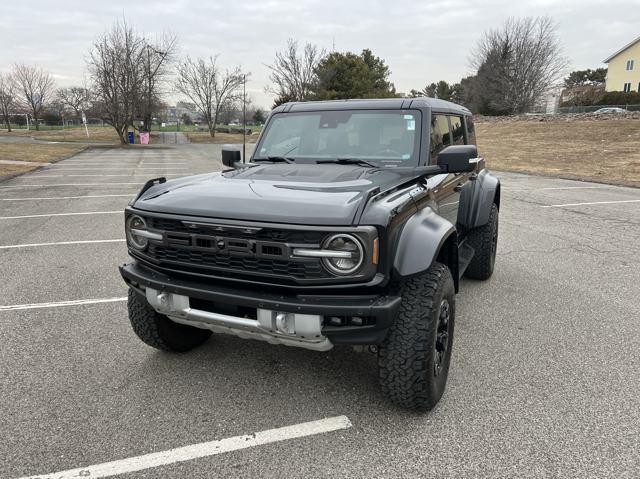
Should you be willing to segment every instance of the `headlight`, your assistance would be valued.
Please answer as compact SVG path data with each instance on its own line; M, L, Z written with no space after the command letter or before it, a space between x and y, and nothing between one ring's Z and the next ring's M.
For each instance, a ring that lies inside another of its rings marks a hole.
M338 253L335 257L323 257L322 261L325 267L334 274L343 275L348 275L353 273L359 269L364 260L364 254L362 244L355 236L347 234L337 234L328 238L323 244L324 251L334 251Z
M141 216L133 215L127 218L125 225L126 234L128 243L134 248L140 250L144 250L148 245L148 235L146 222Z

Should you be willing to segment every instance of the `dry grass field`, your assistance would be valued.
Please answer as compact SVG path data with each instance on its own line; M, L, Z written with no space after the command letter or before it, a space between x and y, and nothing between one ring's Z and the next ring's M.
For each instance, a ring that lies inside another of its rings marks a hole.
M0 163L0 176L28 171L37 167L39 163L44 163L56 160L67 156L82 150L84 146L69 144L63 144L15 143L6 143L4 142L0 144L0 160L21 161L26 163L24 165L18 164L4 164Z
M86 141L107 142L119 142L117 134L113 128L109 127L97 127L88 127L89 135L89 140L86 135L84 127L79 127L51 130L42 130L38 131L32 129L28 131L24 129L19 130L15 129L10 133L5 130L0 131L0 135L5 136L31 136L40 140L49 141L86 142Z
M615 119L586 120L548 119L544 121L518 120L492 121L477 121L477 139L480 152L486 159L489 168L497 170L530 173L581 179L608 183L623 184L640 187L640 119Z
M228 133L216 133L215 138L211 138L209 132L186 132L185 134L191 143L211 143L215 144L236 143L242 143L242 134ZM247 135L246 138L247 143L254 143L257 141L258 135L254 134L252 135Z

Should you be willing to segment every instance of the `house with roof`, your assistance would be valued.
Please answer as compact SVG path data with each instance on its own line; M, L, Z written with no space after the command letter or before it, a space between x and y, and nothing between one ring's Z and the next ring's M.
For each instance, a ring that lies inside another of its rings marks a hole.
M608 65L608 69L606 81L606 91L640 92L640 36L604 60Z

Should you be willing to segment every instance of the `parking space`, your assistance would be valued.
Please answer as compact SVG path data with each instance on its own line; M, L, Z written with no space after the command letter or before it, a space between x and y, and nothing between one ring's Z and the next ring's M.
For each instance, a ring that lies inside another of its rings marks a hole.
M135 337L127 320L125 289L116 267L127 259L121 211L146 179L165 174L179 175L219 170L219 145L186 145L173 148L93 149L38 171L0 183L0 390L0 410L3 414L0 477L22 477L86 467L75 476L101 477L90 466L117 460L117 477L444 477L485 476L574 477L583 476L638 477L640 441L640 294L640 190L515 174L499 174L503 184L498 256L494 276L487 282L463 280L458 298L455 345L447 390L436 410L420 416L390 406L378 389L375 356L343 347L320 353L219 336L187 355L171 355L152 350ZM290 426L278 441L255 442L254 433ZM152 463L145 455L164 451L166 462ZM306 423L328 419L298 435ZM253 447L237 447L243 440Z

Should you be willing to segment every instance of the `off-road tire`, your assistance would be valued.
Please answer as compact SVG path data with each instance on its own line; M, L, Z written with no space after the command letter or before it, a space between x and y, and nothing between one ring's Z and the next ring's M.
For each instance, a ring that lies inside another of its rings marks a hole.
M400 285L402 300L399 313L385 341L379 348L378 360L379 370L379 379L383 392L392 402L404 408L424 411L432 409L440 399L444 392L449 368L453 339L455 312L455 293L454 284L449 268L442 264L436 263L423 274L407 280ZM436 347L440 334L440 315L442 304L446 301L448 305L448 341L440 361L437 360ZM436 374L436 364L441 365Z
M134 331L141 340L148 345L160 350L174 352L186 352L204 343L212 335L211 331L177 323L167 317L156 312L142 295L129 288L128 299L128 308L129 318Z
M473 229L469 232L468 239L469 244L474 248L475 254L464 273L469 278L481 280L486 280L493 274L496 254L498 235L498 220L499 212L496 204L492 204L488 222L484 225Z

